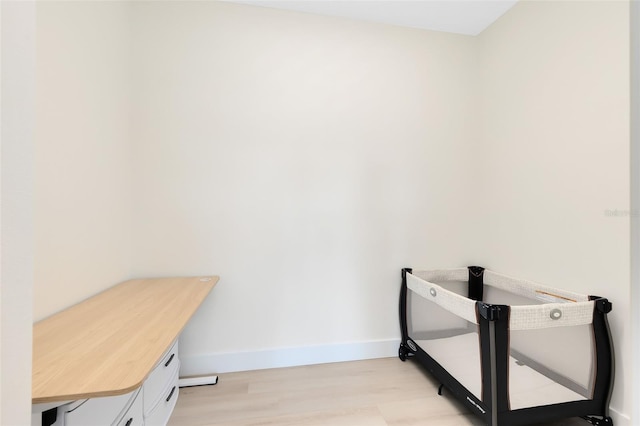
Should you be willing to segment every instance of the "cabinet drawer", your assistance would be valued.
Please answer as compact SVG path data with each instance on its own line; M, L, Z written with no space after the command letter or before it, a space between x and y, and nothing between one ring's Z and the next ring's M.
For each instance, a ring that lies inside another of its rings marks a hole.
M143 401L142 394L138 392L138 394L129 408L123 415L121 419L114 426L144 426L143 405Z
M156 405L162 396L163 392L169 385L175 371L179 370L178 347L178 342L176 341L163 357L159 363L152 371L143 384L144 412L147 413Z
M82 402L75 402L59 408L59 414L62 410L64 419L64 426L111 426L122 414L130 404L132 400L138 395L139 389L135 391L127 394L115 396L89 399Z
M177 401L179 392L178 381L179 369L176 369L170 381L169 385L161 394L161 398L148 414L145 412L145 426L165 426L168 421Z

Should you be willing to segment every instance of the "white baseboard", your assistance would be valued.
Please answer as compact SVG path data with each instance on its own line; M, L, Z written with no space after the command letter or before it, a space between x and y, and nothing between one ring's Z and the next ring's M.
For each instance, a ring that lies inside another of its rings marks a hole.
M616 410L612 408L610 408L610 415L612 419L615 426L632 426L631 420L629 416L625 414L621 413Z
M297 366L390 357L397 356L400 341L395 339L387 340L349 343L315 346L284 348L247 352L225 353L219 353L199 355L180 354L181 368L180 373L181 377L200 375Z

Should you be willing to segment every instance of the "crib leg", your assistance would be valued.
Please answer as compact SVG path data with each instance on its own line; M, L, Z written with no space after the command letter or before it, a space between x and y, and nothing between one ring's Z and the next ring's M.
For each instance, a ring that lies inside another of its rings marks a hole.
M591 424L595 426L612 426L614 425L613 421L611 417L607 416L601 418L593 416L584 416L583 419L584 419Z
M440 385L438 389L438 395L442 396L440 395L442 395L442 390L444 386L444 384L440 384Z
M398 354L400 360L404 362L408 358L409 354L409 353L405 346L401 343L399 347Z

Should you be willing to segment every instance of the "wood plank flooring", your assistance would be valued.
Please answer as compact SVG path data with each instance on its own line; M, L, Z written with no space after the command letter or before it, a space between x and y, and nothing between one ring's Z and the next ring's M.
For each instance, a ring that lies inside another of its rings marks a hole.
M402 362L396 357L370 360L222 374L217 385L186 388L180 389L180 396L168 426L271 426L419 426L424 425L451 426L482 425L479 419L444 391L442 397L437 394L438 383L411 361ZM564 421L544 424L544 426L587 426L587 422L581 419L571 419Z

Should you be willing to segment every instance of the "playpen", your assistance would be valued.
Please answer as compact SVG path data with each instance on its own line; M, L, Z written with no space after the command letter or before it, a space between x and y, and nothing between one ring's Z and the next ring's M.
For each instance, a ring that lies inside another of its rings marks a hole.
M451 270L417 271L403 268L400 301L400 320L402 339L398 353L401 360L412 359L424 366L442 385L446 389L490 425L515 426L580 416L595 425L613 425L608 409L614 375L614 357L607 316L613 306L606 298L583 295L505 276L476 266Z

